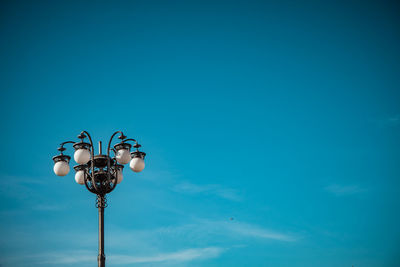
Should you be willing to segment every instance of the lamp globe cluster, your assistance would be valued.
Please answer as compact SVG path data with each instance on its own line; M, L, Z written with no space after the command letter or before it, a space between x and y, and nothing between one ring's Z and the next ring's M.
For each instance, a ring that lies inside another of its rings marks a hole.
M74 166L76 183L82 185L86 185L87 189L93 193L104 195L112 191L116 185L122 182L123 178L123 171L124 165L129 163L130 169L134 172L141 172L145 166L144 158L147 154L138 150L142 146L134 139L129 139L120 131L115 132L111 137L108 143L107 152L106 156L102 154L101 142L99 142L99 154L95 156L93 144L91 137L85 130L77 137L82 140L78 142L68 141L61 143L59 150L61 153L53 158L54 164L54 173L58 176L65 176L69 173L70 169L69 165L71 157L64 154L66 144L71 143L75 151L73 155L73 159L78 165ZM113 137L119 133L120 141L111 148ZM87 137L90 142L84 142ZM109 154L113 152L113 157ZM135 150L131 151L132 147Z

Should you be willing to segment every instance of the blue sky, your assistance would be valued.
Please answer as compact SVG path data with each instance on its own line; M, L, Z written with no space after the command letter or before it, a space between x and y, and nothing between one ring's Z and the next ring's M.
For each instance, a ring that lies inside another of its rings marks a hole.
M399 197L400 179L400 49L399 4L388 1L129 1L2 1L0 8L0 85L1 137L3 141L0 165L0 266L96 266L97 248L97 213L94 196L74 181L73 173L61 178L54 175L52 158L60 142L74 138L83 130L89 131L96 141L106 142L114 131L123 130L125 134L140 141L147 155L145 171L137 175L126 169L124 180L108 198L109 206L106 210L106 253L108 266L369 266L398 266L400 260Z

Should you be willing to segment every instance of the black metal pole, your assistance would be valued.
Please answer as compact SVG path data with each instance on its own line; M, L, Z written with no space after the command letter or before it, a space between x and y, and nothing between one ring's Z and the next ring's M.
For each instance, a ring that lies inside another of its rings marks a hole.
M98 267L105 267L105 262L104 243L104 207L105 201L104 196L98 196L99 202L101 203L98 203L99 219L99 246L98 263Z

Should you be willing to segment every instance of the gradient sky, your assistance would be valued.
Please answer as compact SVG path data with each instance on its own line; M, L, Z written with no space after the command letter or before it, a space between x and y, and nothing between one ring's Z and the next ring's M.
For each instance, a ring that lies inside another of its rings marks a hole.
M392 1L123 1L2 1L0 7L0 99L2 151L0 161L0 266L97 266L97 214L94 195L75 182L73 172L61 178L54 175L52 157L61 141L75 139L82 129L89 131L96 141L106 142L114 131L123 130L125 134L140 141L148 155L145 170L137 175L126 168L124 180L108 198L109 207L105 209L107 266L235 266L352 267L399 266L400 262L400 19L400 6Z

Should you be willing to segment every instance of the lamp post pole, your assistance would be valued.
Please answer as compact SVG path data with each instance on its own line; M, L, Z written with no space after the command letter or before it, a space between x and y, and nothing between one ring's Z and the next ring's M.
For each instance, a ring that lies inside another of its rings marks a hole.
M66 144L72 143L75 150L74 160L79 164L73 167L76 172L75 176L75 180L78 184L83 185L92 193L96 194L96 205L99 215L99 242L98 267L105 267L104 234L104 210L107 206L106 194L111 193L115 188L123 179L123 165L128 163L133 172L139 172L143 170L145 166L144 160L146 153L139 151L140 146L135 139L129 139L120 131L115 132L111 137L108 143L107 151L107 155L102 155L102 145L100 140L99 145L99 154L94 157L94 149L92 139L90 135L87 131L82 131L78 137L81 141L80 142L68 141L61 143L59 148L60 154L53 157L55 174L59 176L64 176L68 174L70 169L69 164L71 157L64 154ZM111 149L111 145L114 135L120 134L119 138L120 142L116 144ZM130 152L131 146L130 141L134 143L133 147L137 150ZM110 151L114 152L114 157L110 157ZM89 143L84 142L85 137L89 139Z
M99 215L98 213L99 225L99 232L98 236L99 246L98 251L99 249L98 258L98 267L105 267L105 261L104 240L104 209L106 206L106 201L105 196L98 194L97 197L96 205L98 209ZM103 142L99 141L99 155L103 154L102 153L102 143Z
M105 267L105 262L104 243L104 205L98 205L99 217L99 246L98 263L98 267ZM102 196L98 195L98 200L100 197L100 203L103 203L105 199L104 196Z

